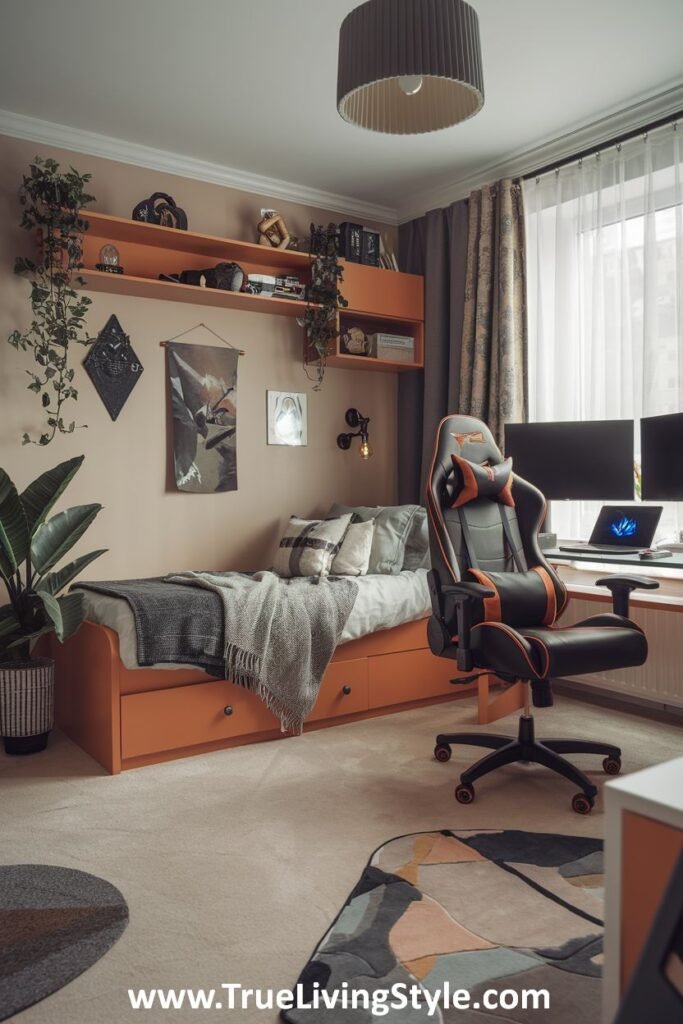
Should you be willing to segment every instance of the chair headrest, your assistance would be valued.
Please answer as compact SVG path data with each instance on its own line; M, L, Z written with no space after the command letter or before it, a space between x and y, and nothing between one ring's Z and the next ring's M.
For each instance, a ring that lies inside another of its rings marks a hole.
M456 454L469 461L480 464L486 462L492 465L496 465L504 461L503 456L498 447L489 428L483 421L467 415L455 414L445 418L440 425L439 438L439 444L443 441L446 445L450 445L449 455Z
M438 507L450 507L461 485L461 476L454 472L452 456L456 455L474 464L480 465L485 463L491 466L498 466L505 461L487 425L482 421L472 416L461 414L452 414L442 419L437 432L435 451L428 488L432 500Z

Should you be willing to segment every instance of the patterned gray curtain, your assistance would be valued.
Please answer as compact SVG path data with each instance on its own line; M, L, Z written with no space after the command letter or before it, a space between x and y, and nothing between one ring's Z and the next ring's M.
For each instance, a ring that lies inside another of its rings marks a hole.
M525 279L526 269L523 200L520 181L505 179L470 194L460 375L459 411L485 420L502 448L504 423L527 420L527 321L525 299Z

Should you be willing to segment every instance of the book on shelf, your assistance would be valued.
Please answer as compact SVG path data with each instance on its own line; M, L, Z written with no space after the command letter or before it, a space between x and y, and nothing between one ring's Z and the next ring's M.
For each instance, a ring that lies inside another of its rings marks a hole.
M369 229L363 227L362 238L362 242L361 261L364 265L379 266L380 250L380 236L379 232Z
M348 222L343 222L339 224L339 254L349 262L360 263L362 258L363 242L363 226L359 224Z

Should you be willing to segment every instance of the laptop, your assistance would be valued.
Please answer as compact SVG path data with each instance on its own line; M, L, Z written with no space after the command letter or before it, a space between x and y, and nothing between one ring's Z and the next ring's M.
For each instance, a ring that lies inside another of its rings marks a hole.
M575 542L559 545L559 551L581 553L590 552L619 553L619 552L636 554L650 548L663 510L663 506L621 506L607 505L602 507L588 542Z

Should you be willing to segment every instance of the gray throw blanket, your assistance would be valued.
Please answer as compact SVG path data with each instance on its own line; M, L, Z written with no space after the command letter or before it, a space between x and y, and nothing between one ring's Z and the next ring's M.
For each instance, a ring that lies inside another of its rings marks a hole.
M189 663L255 691L281 721L283 730L300 731L315 702L323 674L331 659L356 598L358 585L349 579L308 577L283 579L268 571L253 574L191 572L174 574L165 579L88 583L77 586L126 599L135 615L139 665L168 662Z
M262 571L250 576L234 573L187 572L167 577L169 582L195 585L216 592L223 602L225 678L254 691L280 719L283 730L301 732L306 718L315 704L323 674L333 654L356 597L358 584L346 579L298 577L284 580L272 572Z

